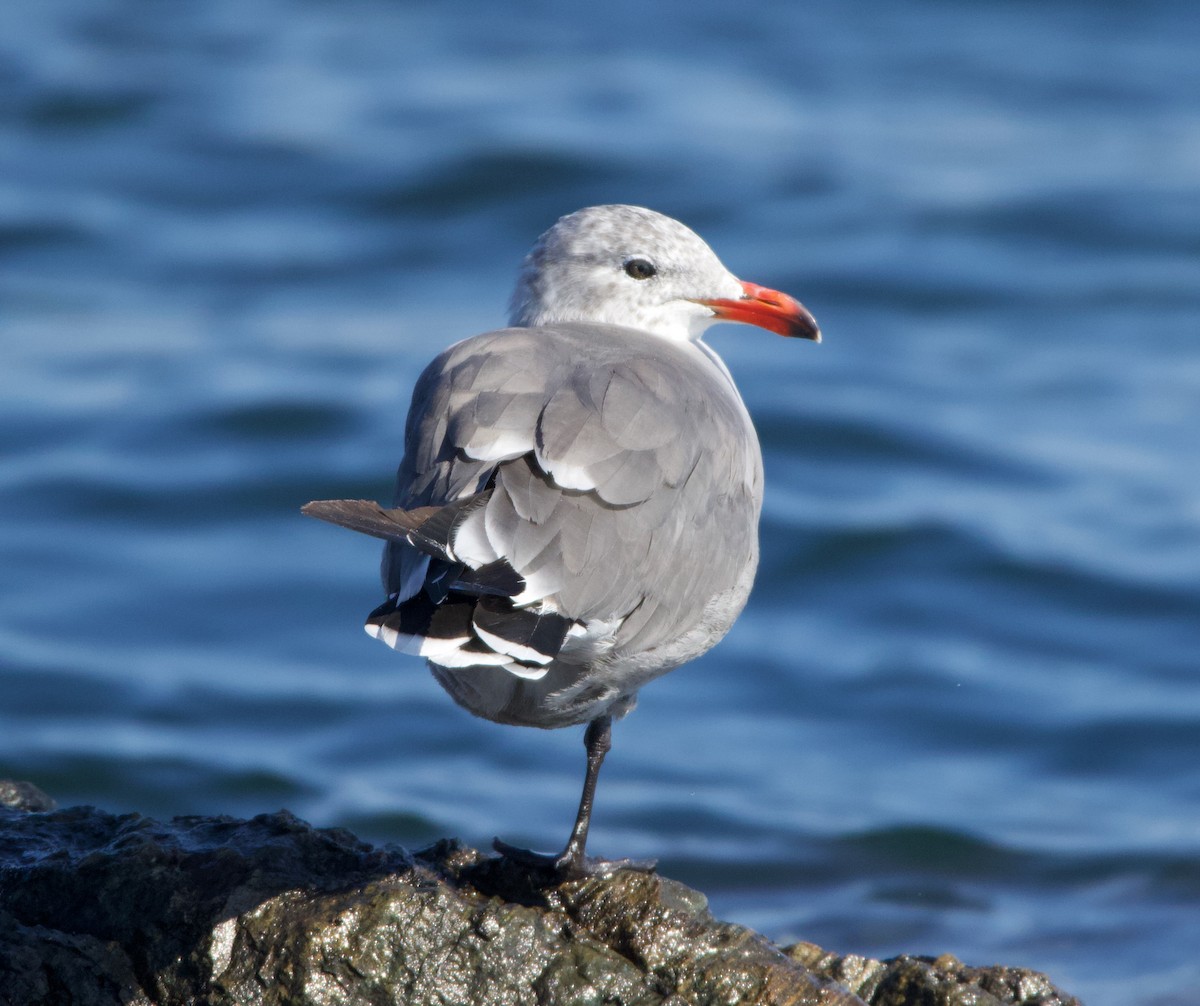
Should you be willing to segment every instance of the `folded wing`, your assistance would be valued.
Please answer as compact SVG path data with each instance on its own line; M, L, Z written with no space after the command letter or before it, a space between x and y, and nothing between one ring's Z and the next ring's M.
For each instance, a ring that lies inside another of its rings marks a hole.
M495 666L524 678L541 678L552 664L648 652L697 626L713 596L732 589L754 564L761 472L757 443L742 403L725 375L695 346L670 343L611 326L563 325L552 330L511 328L456 344L436 359L418 381L406 428L405 455L398 473L395 510L364 501L321 501L304 508L311 514L387 540L382 572L389 599L368 618L368 631L399 649L421 654L440 667Z

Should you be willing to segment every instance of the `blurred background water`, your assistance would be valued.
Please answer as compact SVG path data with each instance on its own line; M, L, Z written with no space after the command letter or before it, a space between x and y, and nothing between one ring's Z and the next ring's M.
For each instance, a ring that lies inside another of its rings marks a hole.
M662 871L708 892L715 913L768 933L864 954L933 953L1039 968L1092 1004L1196 1004L1200 999L1200 97L1195 71L1200 9L1187 0L755 4L610 2L568 15L559 6L274 0L186 5L53 0L0 6L0 777L30 778L59 799L129 812L252 814L285 806L318 825L346 825L369 839L418 845L444 834L556 846L566 837L582 770L581 732L499 728L458 711L418 663L370 641L358 626L378 598L375 543L301 518L298 506L320 496L388 498L411 383L438 348L500 323L516 266L531 241L561 213L602 201L643 203L687 221L739 275L803 298L827 334L819 348L732 326L711 331L760 428L767 468L763 566L747 613L715 652L645 690L638 712L618 725L594 820L595 852L660 858Z

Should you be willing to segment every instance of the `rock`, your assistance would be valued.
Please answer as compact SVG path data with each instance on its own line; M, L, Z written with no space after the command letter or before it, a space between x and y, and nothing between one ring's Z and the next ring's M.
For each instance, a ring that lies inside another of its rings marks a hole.
M32 783L7 780L0 780L0 807L10 807L14 809L33 812L53 810L56 806L55 801Z
M1079 1000L1055 988L1044 974L1024 969L999 966L971 968L949 954L934 958L905 955L882 961L851 955L837 956L809 943L799 943L783 951L814 973L839 984L870 1004L910 1004L920 1006L1080 1006Z
M284 812L244 820L186 816L164 824L138 815L114 815L86 807L31 812L14 807L45 807L21 784L0 784L0 873L0 1006L144 1006L427 1003L518 1004L777 1004L825 1006L1018 1003L1045 1006L1074 1003L1038 975L1001 968L979 973L950 959L929 962L911 958L853 966L806 943L785 952L743 927L715 921L696 891L654 874L620 871L609 877L559 883L541 881L524 869L446 840L418 853L369 846L343 830L317 830ZM1020 988L1035 989L1035 997L1018 998ZM968 990L959 998L948 997L954 987ZM857 984L857 996L838 983Z

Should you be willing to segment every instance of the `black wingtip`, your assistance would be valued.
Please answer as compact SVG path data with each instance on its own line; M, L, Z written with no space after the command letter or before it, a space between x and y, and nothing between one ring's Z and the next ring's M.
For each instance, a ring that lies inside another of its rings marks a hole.
M450 588L470 593L506 597L515 597L525 589L526 581L505 559L501 558L477 568L463 567L458 572Z

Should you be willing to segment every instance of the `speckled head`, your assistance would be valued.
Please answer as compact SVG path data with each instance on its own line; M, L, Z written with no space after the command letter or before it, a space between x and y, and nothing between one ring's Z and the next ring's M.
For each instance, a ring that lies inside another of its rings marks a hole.
M672 340L696 340L710 324L720 320L746 321L784 334L820 338L810 314L788 296L738 281L701 238L681 223L649 209L626 205L605 205L586 208L563 217L541 236L524 261L510 307L510 325L533 326L567 322L605 323L632 327Z

